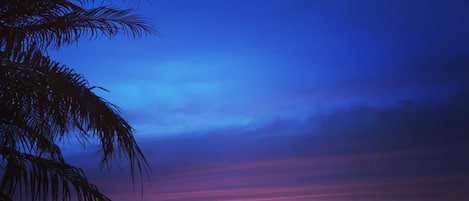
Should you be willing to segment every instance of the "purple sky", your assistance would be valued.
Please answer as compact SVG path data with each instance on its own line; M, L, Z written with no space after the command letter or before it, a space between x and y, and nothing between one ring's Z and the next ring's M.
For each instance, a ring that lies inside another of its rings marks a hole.
M98 85L111 91L98 93L121 108L122 114L137 129L137 138L152 165L151 184L145 183L144 195L132 189L125 164L108 174L99 171L98 160L90 161L96 154L92 145L86 152L72 147L66 149L71 161L87 170L88 176L116 201L145 200L286 200L349 201L386 200L400 201L469 200L469 136L469 27L467 22L469 3L462 1L448 1L304 0L236 0L154 0L133 5L138 13L148 17L160 32L159 36L134 40L124 36L109 40L84 41L75 46L50 52L52 57L84 74L92 85Z

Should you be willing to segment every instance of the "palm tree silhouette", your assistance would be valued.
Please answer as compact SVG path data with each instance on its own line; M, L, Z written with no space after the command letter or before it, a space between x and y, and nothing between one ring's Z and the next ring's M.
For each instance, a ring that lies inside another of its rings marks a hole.
M95 39L100 36L112 37L121 32L137 37L147 33L154 34L155 30L145 22L142 17L132 14L130 10L125 10L104 6L89 8L94 0L1 0L0 5L0 176L0 200L11 200L16 194L27 194L31 200L70 200L74 197L79 200L94 201L110 200L98 190L96 186L88 182L82 170L67 163L64 159L57 143L65 139L75 138L82 144L94 139L100 142L102 153L101 164L109 165L113 157L124 157L129 160L133 181L136 174L141 175L150 169L148 164L133 135L134 130L119 114L115 106L98 96L92 90L98 87L90 86L85 78L71 69L47 57L46 49L52 47L58 48L75 43L80 39L89 38Z

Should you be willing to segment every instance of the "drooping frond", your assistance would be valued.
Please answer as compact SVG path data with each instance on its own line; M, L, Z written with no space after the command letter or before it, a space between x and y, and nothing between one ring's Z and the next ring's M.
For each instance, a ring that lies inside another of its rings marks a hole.
M0 144L4 147L17 147L18 150L25 153L34 154L44 158L60 161L64 161L61 151L55 142L57 138L46 128L42 128L41 125L36 123L34 118L22 116L21 114L14 114L3 106L0 110L2 114L2 118L0 121ZM5 121L5 117L12 117L11 121Z
M87 38L95 38L103 35L111 37L120 32L130 35L134 37L139 37L146 33L153 34L157 32L150 26L146 22L144 18L137 15L132 14L131 10L125 10L104 6L86 9L65 0L45 0L41 1L33 0L4 0L0 5L0 29L1 37L0 46L9 52L16 49L24 49L26 45L35 44L41 48L45 48L51 45L58 47L76 42L80 39Z
M34 200L49 200L56 201L68 199L75 195L78 200L91 201L109 201L111 200L102 194L95 185L89 183L83 171L68 164L61 161L57 161L19 152L5 147L0 147L0 155L4 156L1 160L6 161L6 165L3 170L5 176L0 185L0 189L11 197L15 193L23 193L28 192L27 198Z
M115 107L100 97L93 93L92 89L81 75L43 55L33 46L29 51L11 56L4 56L0 69L0 102L2 114L0 121L0 129L4 129L1 136L10 140L25 147L29 147L36 153L48 154L51 160L61 160L61 155L56 148L55 142L64 138L74 136L81 140L86 140L90 138L96 138L100 143L103 151L102 164L109 164L114 155L123 156L129 159L132 175L141 174L149 167L133 136L133 129L119 114Z
M135 162L137 166L141 166L145 160L133 137L133 129L119 114L114 105L109 103L94 93L88 83L80 74L76 73L71 69L61 65L42 55L41 51L33 50L29 52L18 56L11 62L5 62L3 67L0 70L1 82L5 98L1 99L3 105L7 105L11 106L18 105L17 110L26 110L19 113L27 113L30 118L38 118L30 120L38 121L37 126L38 127L51 129L51 133L57 133L61 135L68 133L77 129L83 132L74 132L86 135L78 137L89 137L88 134L96 137L101 141L103 152L103 162L107 162L115 152L125 153L128 158Z

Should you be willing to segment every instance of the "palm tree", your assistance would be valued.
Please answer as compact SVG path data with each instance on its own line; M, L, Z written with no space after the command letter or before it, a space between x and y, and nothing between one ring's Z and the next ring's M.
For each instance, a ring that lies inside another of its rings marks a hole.
M95 94L93 90L100 87L90 86L85 78L64 65L52 60L47 56L46 49L52 47L57 48L74 43L83 38L96 38L103 35L110 37L122 32L138 37L146 33L156 33L141 17L132 14L130 10L117 9L109 6L102 6L91 8L93 0L1 0L0 5L0 180L0 200L11 200L17 194L27 194L27 199L36 200L70 200L74 197L79 200L94 201L110 200L87 180L82 170L67 163L63 157L58 142L75 137L80 143L86 143L90 140L96 140L100 143L102 151L101 161L102 165L109 165L114 157L124 157L129 160L133 181L135 176L145 174L149 169L148 163L133 137L134 130L119 114L115 106Z

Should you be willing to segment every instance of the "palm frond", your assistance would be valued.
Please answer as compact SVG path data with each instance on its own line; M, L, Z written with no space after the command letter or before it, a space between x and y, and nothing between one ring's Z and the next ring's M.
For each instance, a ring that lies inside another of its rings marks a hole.
M30 125L35 125L32 130L46 129L60 140L65 134L70 135L74 134L79 139L87 139L91 136L97 138L101 144L103 152L102 163L110 164L112 157L116 155L123 155L130 160L130 164L132 175L139 174L149 170L149 166L133 136L134 130L120 115L116 107L94 93L86 80L82 76L71 69L61 65L42 55L41 52L33 49L29 52L12 57L13 61L5 62L3 68L0 68L2 87L5 98L0 99L1 105L19 105L15 108L21 114L28 114L25 120ZM36 133L47 133L48 131L41 132Z
M76 196L78 200L89 201L109 201L111 200L102 194L95 185L89 183L83 171L68 164L61 161L57 161L19 152L13 149L2 147L0 153L7 162L4 172L5 177L0 185L1 192L11 198L17 189L22 193L28 192L31 200L36 201L45 201L49 200L56 201L68 199L70 200L72 195Z
M92 90L101 87L90 86L83 76L44 55L45 50L50 46L59 47L76 42L80 39L104 36L113 37L121 31L134 37L139 37L146 33L155 34L155 30L145 22L145 19L126 10L103 6L95 8L85 8L84 4L93 3L95 0L2 0L0 4L0 174L0 201L10 201L15 192L28 192L33 200L70 200L73 190L79 201L105 201L109 200L93 185L88 182L82 170L69 165L64 160L57 143L65 138L74 137L80 142L85 143L91 139L96 139L101 145L102 154L101 163L109 166L115 157L119 158L123 156L129 160L133 183L135 174L141 175L149 172L149 166L134 138L134 130L120 115L117 107L95 94Z
M0 46L5 48L9 52L16 49L22 49L31 44L36 44L41 48L45 48L50 46L59 47L77 42L79 39L88 38L96 38L100 36L106 36L111 37L121 32L135 37L139 37L146 33L155 34L156 30L149 25L143 17L133 14L131 10L126 10L103 6L95 8L85 9L67 1L59 0L39 1L49 3L41 5L34 9L29 7L17 7L9 5L19 0L8 0L3 7L6 12L0 12L0 17L14 20L5 20L0 27L1 38L0 42ZM2 8L2 4L0 4L0 9ZM20 12L24 10L28 12Z

